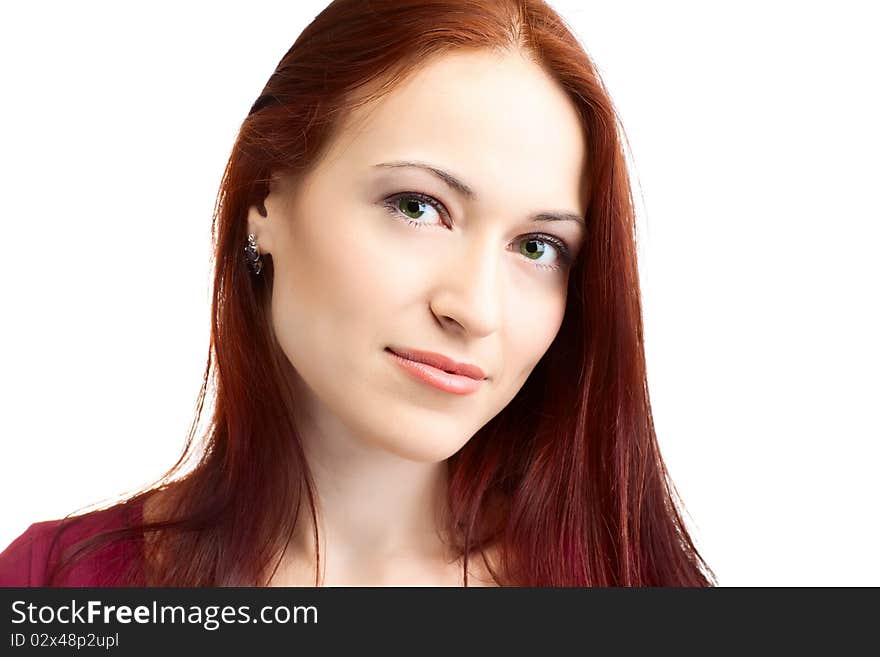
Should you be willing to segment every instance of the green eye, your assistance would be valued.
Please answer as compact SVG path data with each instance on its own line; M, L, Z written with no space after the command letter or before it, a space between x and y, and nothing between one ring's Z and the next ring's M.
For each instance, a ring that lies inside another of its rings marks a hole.
M452 230L452 223L444 220L450 215L441 202L427 195L414 192L403 192L384 199L383 206L395 217L404 219L406 223L417 229L425 229L433 227L445 227ZM572 257L568 247L563 241L556 237L542 233L532 233L529 239L522 237L517 240L519 253L535 263L538 268L552 270L563 270L572 264ZM430 209L439 216L439 224L421 220ZM551 255L549 262L543 258L549 248Z
M521 245L520 252L528 258L535 260L539 259L544 253L546 249L545 243L540 240L532 239L530 240L522 240Z
M416 219L421 217L425 211L423 208L426 204L410 197L403 197L398 200L397 205L399 210L408 217Z

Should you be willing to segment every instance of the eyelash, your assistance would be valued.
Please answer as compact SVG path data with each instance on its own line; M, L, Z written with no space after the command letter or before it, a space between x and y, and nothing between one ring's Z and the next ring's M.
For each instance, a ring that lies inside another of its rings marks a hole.
M392 215L403 220L417 229L429 228L433 225L417 221L402 214L396 205L399 200L407 198L423 202L433 207L443 218L448 219L449 213L441 202L431 196L417 192L401 192L393 195L385 199L384 206ZM571 252L566 243L558 238L544 233L531 233L522 237L527 241L540 241L552 245L558 252L561 265L554 266L538 264L533 265L541 269L558 270L566 268L571 265L572 259Z

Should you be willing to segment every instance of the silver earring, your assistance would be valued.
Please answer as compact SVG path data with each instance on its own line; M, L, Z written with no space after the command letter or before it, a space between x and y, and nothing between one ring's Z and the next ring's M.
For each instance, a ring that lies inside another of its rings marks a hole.
M245 248L245 252L248 266L255 275L260 275L262 268L262 261L260 257L260 252L256 242L256 238L254 234L248 234L248 243Z

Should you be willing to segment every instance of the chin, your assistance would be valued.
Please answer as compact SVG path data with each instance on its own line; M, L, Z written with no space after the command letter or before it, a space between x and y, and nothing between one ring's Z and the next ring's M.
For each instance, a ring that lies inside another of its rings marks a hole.
M439 463L447 459L458 451L468 441L464 440L451 441L447 438L442 438L433 435L429 432L419 431L414 431L407 436L391 436L385 435L373 444L377 447L406 460L422 463Z

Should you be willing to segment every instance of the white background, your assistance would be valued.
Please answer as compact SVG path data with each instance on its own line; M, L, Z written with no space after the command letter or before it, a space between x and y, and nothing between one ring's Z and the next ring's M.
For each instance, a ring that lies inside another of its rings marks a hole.
M638 204L649 381L659 441L699 546L723 585L880 585L876 468L878 460L878 263L878 47L867 3L648 3L558 0L552 4L567 18L599 67L629 135ZM0 549L35 521L56 517L147 484L176 461L192 416L209 343L210 221L217 187L238 126L284 52L325 2L192 3L20 3L0 9L0 201L5 237L0 269L3 317L0 332Z

